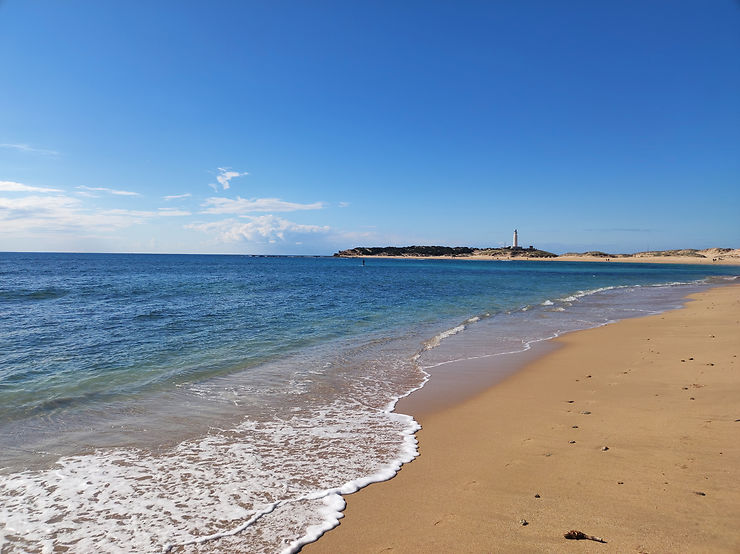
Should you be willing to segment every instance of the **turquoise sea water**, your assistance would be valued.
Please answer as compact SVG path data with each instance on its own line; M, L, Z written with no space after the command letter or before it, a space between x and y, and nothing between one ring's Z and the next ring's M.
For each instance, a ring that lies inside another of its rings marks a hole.
M686 294L740 273L733 267L603 263L499 262L456 260L380 260L282 257L0 253L0 550L11 552L69 547L74 551L161 551L177 544L200 550L291 551L334 523L344 494L370 481L388 478L416 453L413 418L390 412L397 398L424 384L428 368L462 358L497 355L527 348L530 343L569 331L678 306ZM115 517L123 512L136 519L135 527Z

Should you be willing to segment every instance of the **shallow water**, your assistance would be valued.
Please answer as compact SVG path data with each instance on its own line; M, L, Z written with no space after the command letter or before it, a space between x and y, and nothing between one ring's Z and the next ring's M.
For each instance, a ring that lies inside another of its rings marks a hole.
M251 552L291 551L335 523L345 494L371 481L386 479L416 454L414 419L391 411L398 398L423 385L429 368L439 368L453 360L488 357L524 350L534 343L576 329L676 307L687 293L706 287L707 280L740 273L736 268L583 263L367 260L365 267L356 259L211 256L0 254L0 485L0 547L4 552L53 550L65 546L75 551L163 551L174 545L189 545L185 550L220 550L235 541Z

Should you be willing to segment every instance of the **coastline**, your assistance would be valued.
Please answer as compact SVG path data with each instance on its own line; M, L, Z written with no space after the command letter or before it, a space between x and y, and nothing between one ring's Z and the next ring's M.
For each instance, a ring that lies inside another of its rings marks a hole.
M740 257L723 257L715 261L711 258L702 258L690 256L653 256L606 258L591 256L568 256L562 255L554 257L535 257L517 256L513 257L476 255L464 256L398 256L375 255L371 256L340 256L344 258L361 258L366 260L379 259L437 260L482 261L535 261L558 262L587 262L610 263L634 263L657 264L686 264L690 265L735 266L740 265Z
M304 552L451 551L553 551L573 548L579 551L640 552L669 551L737 551L740 547L740 533L734 524L740 516L740 452L736 400L740 394L739 327L740 285L728 285L698 293L681 309L568 334L552 341L558 347L498 383L461 403L428 412L413 406L413 396L397 410L414 414L424 428L418 434L421 455L390 481L379 483L347 497L346 518L317 542L304 547ZM605 538L607 544L563 539L563 534L572 528Z

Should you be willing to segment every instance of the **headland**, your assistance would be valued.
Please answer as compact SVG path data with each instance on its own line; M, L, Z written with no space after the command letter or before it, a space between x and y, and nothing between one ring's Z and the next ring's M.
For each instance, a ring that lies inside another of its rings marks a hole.
M601 251L573 252L557 254L532 247L509 247L489 248L433 246L413 246L397 247L389 246L387 247L358 247L340 251L334 254L335 257L364 257L414 259L513 260L600 262L654 263L740 265L740 249L726 248L684 249L649 251L613 254Z

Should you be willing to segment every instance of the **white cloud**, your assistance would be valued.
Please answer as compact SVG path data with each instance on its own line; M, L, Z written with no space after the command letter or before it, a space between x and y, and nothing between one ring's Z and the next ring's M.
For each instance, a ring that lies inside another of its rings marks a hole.
M127 191L123 190L118 190L105 187L98 187L78 186L77 189L89 191L95 191L106 192L110 194L124 196L141 196L138 192Z
M158 208L157 211L138 210L116 209L108 209L99 213L120 216L129 216L136 219L159 217L184 216L192 215L190 212L181 210L174 208Z
M242 214L258 212L287 212L303 210L315 210L324 208L323 203L319 202L308 204L303 204L283 201L276 198L268 198L246 199L239 197L232 199L221 197L212 197L207 199L203 205L206 208L203 213L218 214Z
M341 208L345 208L350 206L350 203L348 202L339 202L338 206Z
M79 201L73 198L62 196L26 196L19 198L12 198L0 197L0 213L5 214L7 218L17 218L28 215L43 216L41 215L52 213L60 209L65 209L78 205Z
M115 231L143 221L142 217L122 210L111 210L96 213L85 210L79 199L63 195L45 196L32 195L20 198L10 198L0 197L0 232L11 234L38 232L42 233Z
M138 210L118 209L110 209L100 212L103 214L115 215L120 216L130 216L136 218L149 218L154 217L158 215L158 213L153 211Z
M248 175L248 172L239 172L231 170L231 168L223 168L219 167L218 169L219 173L216 177L216 179L221 186L223 190L228 190L230 187L230 181L235 178ZM209 186L217 192L219 191L218 185L214 183L210 183Z
M117 195L132 196L139 195L133 192L116 190L100 187L78 186L74 196L67 195L61 189L33 186L11 181L0 181L0 192L23 193L34 193L19 197L0 196L0 234L7 235L32 234L41 237L62 233L76 233L80 237L90 233L109 232L115 231L161 217L188 216L190 212L172 208L160 208L156 210L137 210L115 209L97 210L86 207L78 196L89 197L98 197L89 191L99 191Z
M289 221L274 215L269 214L261 216L245 216L241 219L231 219L215 222L186 225L186 228L198 230L216 235L221 242L236 242L245 240L252 242L266 242L270 243L287 240L293 235L322 234L330 233L330 226L304 225Z
M192 193L183 193L185 194L174 195L164 196L163 199L167 201L172 200L185 198L193 196L190 194Z
M177 209L175 208L158 208L158 212L157 215L166 217L173 216L187 216L191 215L191 212Z
M59 189L50 188L42 187L38 187L27 185L20 183L12 181L0 181L0 191L5 192L45 192L49 193L54 192L63 192Z
M28 144L18 143L15 144L11 143L0 143L0 148L12 149L25 152L32 153L36 153L51 156L58 156L60 152L53 150L37 148L32 147Z

